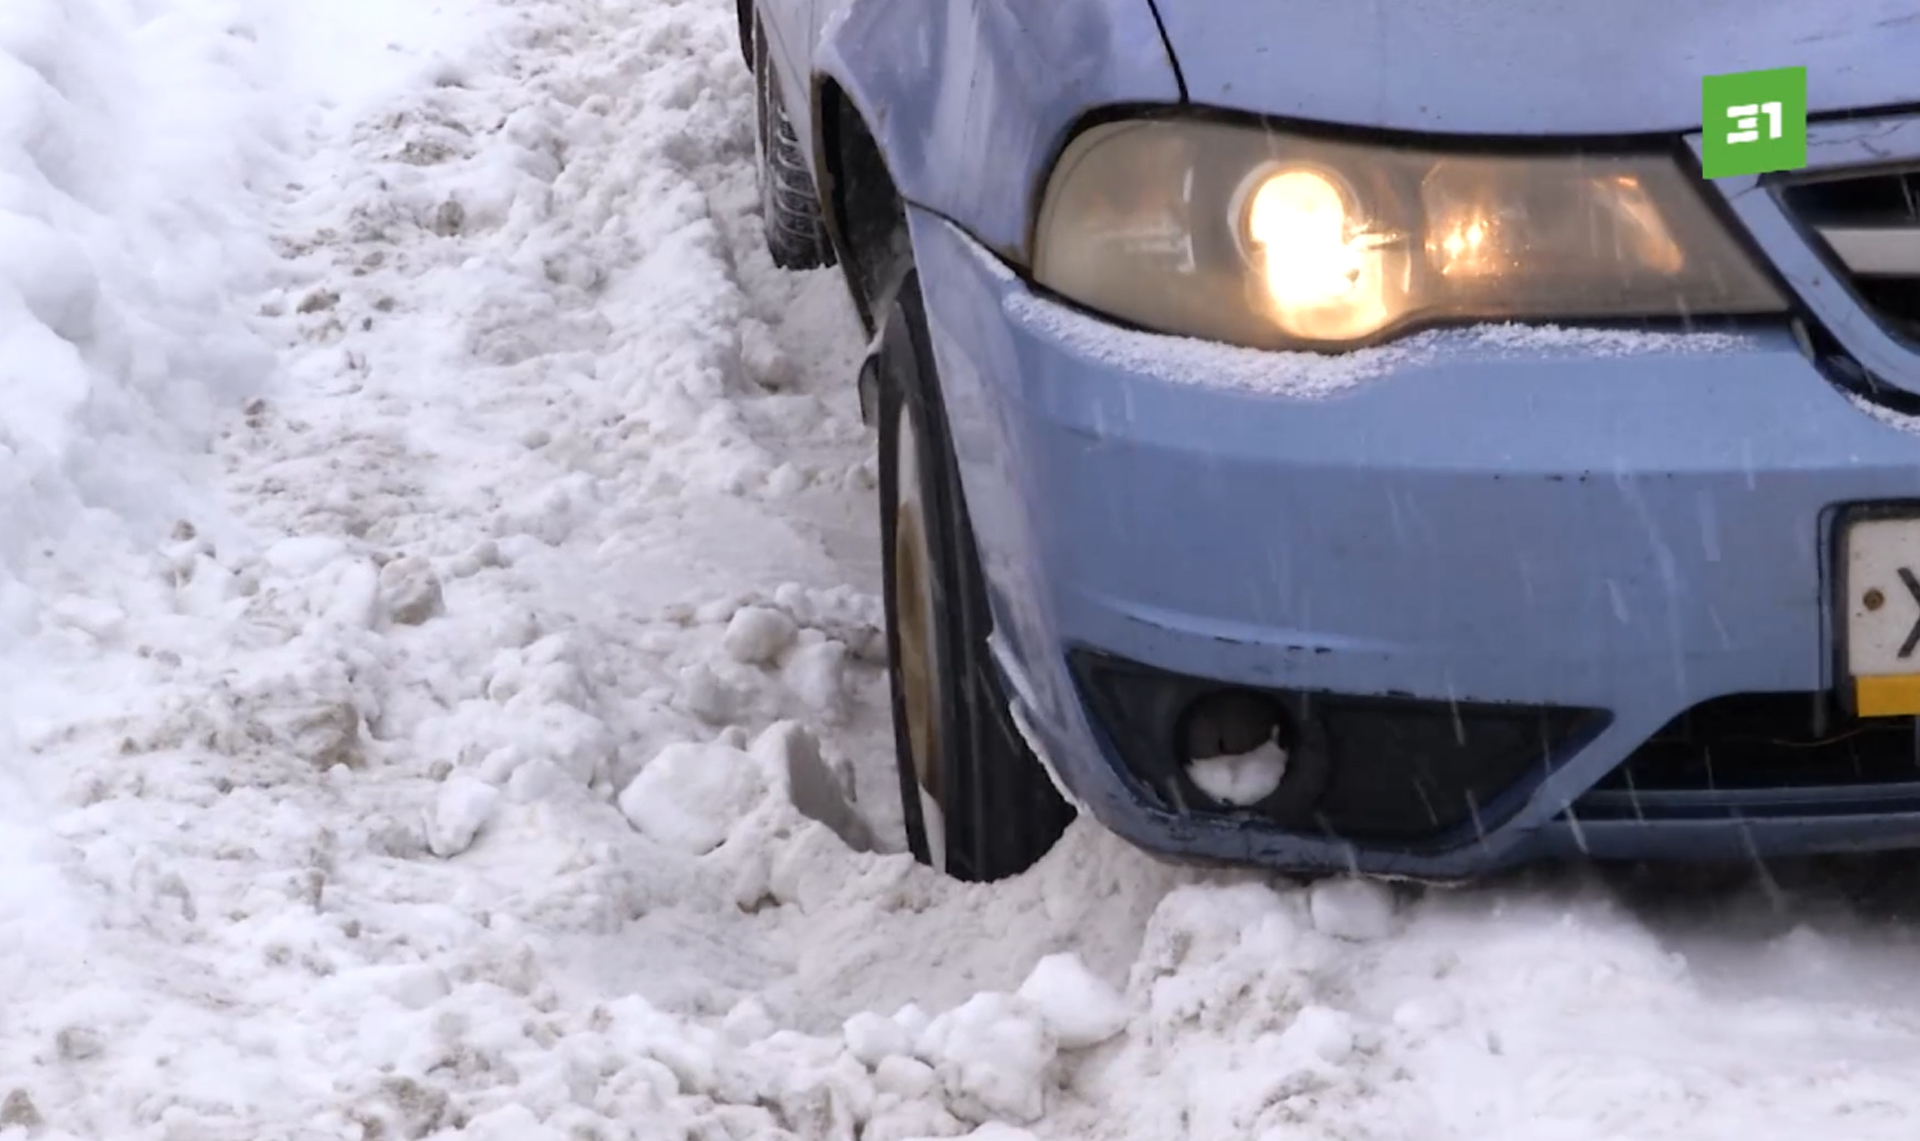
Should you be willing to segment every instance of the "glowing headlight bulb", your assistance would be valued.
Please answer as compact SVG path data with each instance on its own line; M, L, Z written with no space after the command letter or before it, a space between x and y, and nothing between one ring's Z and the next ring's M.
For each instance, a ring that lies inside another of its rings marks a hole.
M1364 253L1349 238L1349 214L1342 190L1324 175L1304 170L1290 170L1268 177L1252 195L1247 214L1248 237L1259 253L1266 287L1275 303L1283 312L1335 303L1356 289L1364 264Z

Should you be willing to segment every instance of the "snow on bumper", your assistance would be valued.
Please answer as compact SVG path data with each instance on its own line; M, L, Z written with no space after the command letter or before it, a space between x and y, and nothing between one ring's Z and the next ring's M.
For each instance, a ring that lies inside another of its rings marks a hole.
M1836 507L1913 495L1920 440L1863 412L1825 382L1784 331L1687 335L1496 328L1440 332L1341 358L1263 354L1123 331L1037 295L948 223L917 213L912 223L954 437L1007 654L1062 777L1108 826L1151 848L1198 856L1450 879L1550 852L1684 857L1920 842L1920 801L1835 813L1577 824L1562 812L1676 715L1724 695L1820 692L1832 685L1827 561ZM1338 694L1595 712L1527 768L1494 827L1477 820L1469 841L1369 847L1161 810L1122 774L1115 727L1090 714L1067 657L1084 650L1212 682Z

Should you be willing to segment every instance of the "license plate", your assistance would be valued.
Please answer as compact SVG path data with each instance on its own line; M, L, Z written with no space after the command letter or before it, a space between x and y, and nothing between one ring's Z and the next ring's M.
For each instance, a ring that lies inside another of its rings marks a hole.
M1861 520L1850 524L1845 533L1845 655L1857 714L1863 717L1920 716L1920 516Z

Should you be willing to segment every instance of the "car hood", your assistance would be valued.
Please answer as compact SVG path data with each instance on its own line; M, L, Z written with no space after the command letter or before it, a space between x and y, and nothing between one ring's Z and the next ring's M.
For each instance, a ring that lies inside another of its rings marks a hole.
M1472 134L1528 135L1609 134L1699 130L1703 75L1805 65L1812 114L1920 102L1920 0L1275 0L1154 0L1193 103L1357 126Z

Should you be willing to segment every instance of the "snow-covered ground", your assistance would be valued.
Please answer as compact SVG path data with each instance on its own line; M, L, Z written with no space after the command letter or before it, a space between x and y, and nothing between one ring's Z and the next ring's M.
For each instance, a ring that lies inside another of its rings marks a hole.
M1912 863L1731 891L1555 874L1417 899L1342 881L1307 889L1255 874L1169 870L1082 823L1033 874L989 889L946 883L901 855L884 716L869 452L850 380L857 337L837 279L774 272L758 239L748 95L728 0L7 0L0 8L0 1139L909 1140L1276 1138L1911 1138L1920 1101L1920 965ZM791 773L843 783L880 839L862 853L789 804Z

